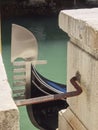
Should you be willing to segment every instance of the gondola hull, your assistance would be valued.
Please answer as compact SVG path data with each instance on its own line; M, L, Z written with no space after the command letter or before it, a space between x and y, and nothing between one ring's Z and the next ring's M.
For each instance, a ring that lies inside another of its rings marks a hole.
M66 101L66 99L61 99L63 100L51 101L49 102L36 104L30 105L27 106L27 110L29 117L31 121L38 129L43 130L56 130L56 129L58 126L58 112L62 109L64 109L68 107L68 105ZM44 85L46 84L42 84L41 79L42 80L48 85L51 85L46 83L50 82L51 84L54 83L56 84L54 85L60 86L58 87L64 88L65 91L66 87L67 86L60 84L56 83L47 79L37 73L40 76L37 77L35 76L35 72L33 67L31 67L32 72L31 75L31 87L30 85L28 89L27 87L26 94L26 98L31 98L43 96L50 94L55 94L58 92L53 91L54 89L53 90L48 88L45 86ZM39 77L40 77L41 80L39 80Z
M13 63L14 85L18 87L16 88L25 87L23 91L23 97L21 98L28 99L43 96L52 94L66 93L66 85L62 85L58 83L56 83L43 77L42 75L37 72L34 66L38 63L39 63L37 59L38 55L38 46L37 41L34 35L30 31L23 27L15 24L13 24L12 27L11 49L11 62ZM42 103L29 105L26 104L28 114L31 121L38 129L43 130L55 130L58 126L58 112L62 109L63 109L67 108L68 104L67 105L66 99L61 99L63 100L59 100ZM18 92L19 92L18 95L20 94L21 97L20 89ZM19 99L20 99L19 95L18 98ZM24 92L25 90L25 94Z

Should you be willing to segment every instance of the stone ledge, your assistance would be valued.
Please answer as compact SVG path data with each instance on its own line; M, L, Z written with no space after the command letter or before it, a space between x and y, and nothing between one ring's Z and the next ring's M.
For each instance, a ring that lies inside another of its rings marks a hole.
M72 111L72 110L69 109L71 108L66 108L68 109L61 110L59 113L59 129L62 130L87 130L87 129L82 123L81 121L80 123L80 121Z
M0 55L1 53L1 13L0 15Z
M67 101L70 107L74 112L75 114L88 129L89 130L98 130L98 116L95 115L98 115L98 88L97 90L98 86L98 60L97 60L93 57L85 52L75 45L73 43L69 42L68 44L67 63L67 91L73 91L73 87L71 83L70 84L70 79L75 75L77 71L80 73L81 77L80 83L83 91L81 95L72 98L68 98Z
M87 52L94 56L98 59L98 16L97 18L98 14L98 8L94 8L90 9L82 9L68 10L64 10L60 12L59 17L59 27L68 34L72 42Z
M16 109L17 111L17 108L12 98L12 94L11 89L7 81L6 80L4 81L0 81L0 111L3 111L12 109Z
M12 93L11 89L7 80L7 78L4 66L2 59L2 57L0 54L0 130L19 130L19 113L18 109L15 104L12 98Z
M19 123L17 123L18 117L18 115L16 109L11 109L2 111L0 109L0 130L19 130Z

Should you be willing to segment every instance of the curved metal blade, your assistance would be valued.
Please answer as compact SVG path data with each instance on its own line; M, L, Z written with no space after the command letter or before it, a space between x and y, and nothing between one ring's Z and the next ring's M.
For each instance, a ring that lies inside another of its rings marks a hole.
M16 60L18 58L22 58L26 60L27 59L33 60L37 60L38 52L38 48L37 41L33 34L31 33L33 32L31 32L25 28L21 26L14 24L12 24L12 32L11 36L12 34L11 41L11 62L15 62L13 61Z

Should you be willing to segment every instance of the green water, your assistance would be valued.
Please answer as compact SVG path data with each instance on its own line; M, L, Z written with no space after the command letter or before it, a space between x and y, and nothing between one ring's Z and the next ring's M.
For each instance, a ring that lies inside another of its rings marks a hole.
M30 17L19 17L9 18L5 20L2 20L2 51L3 59L9 82L12 88L12 68L10 60L11 48L11 24L13 23L21 25L27 28L34 33L35 37L37 38L39 51L38 59L43 60L47 60L47 64L45 65L37 65L36 67L39 72L44 76L54 81L61 83L66 83L66 71L67 65L66 67L67 58L66 60L67 54L67 42L68 38L66 34L58 28L58 18L56 17L51 17L41 16L37 17L33 16L28 16ZM20 109L19 107L20 115L20 126L21 130L39 130L33 126L30 121L27 114L26 109L25 107L21 107Z

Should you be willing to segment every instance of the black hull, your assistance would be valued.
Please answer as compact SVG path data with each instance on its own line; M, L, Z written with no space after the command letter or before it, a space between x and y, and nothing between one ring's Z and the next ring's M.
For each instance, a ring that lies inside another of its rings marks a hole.
M58 126L58 112L62 109L64 109L68 107L68 105L65 99L61 99L63 100L52 101L44 103L35 104L33 105L29 105L27 106L27 110L29 117L31 121L35 126L36 127L41 130L56 130L56 129ZM63 92L59 90L67 91L66 90L66 86L61 84L56 83L45 78L39 74L38 73L35 69L36 68L32 67L31 80L32 78L31 84L32 85L28 87L26 91L26 98L31 98L43 96L50 94L62 93ZM51 83L54 86L50 86ZM56 86L56 88L52 88L54 87ZM37 77L36 75L37 72Z

